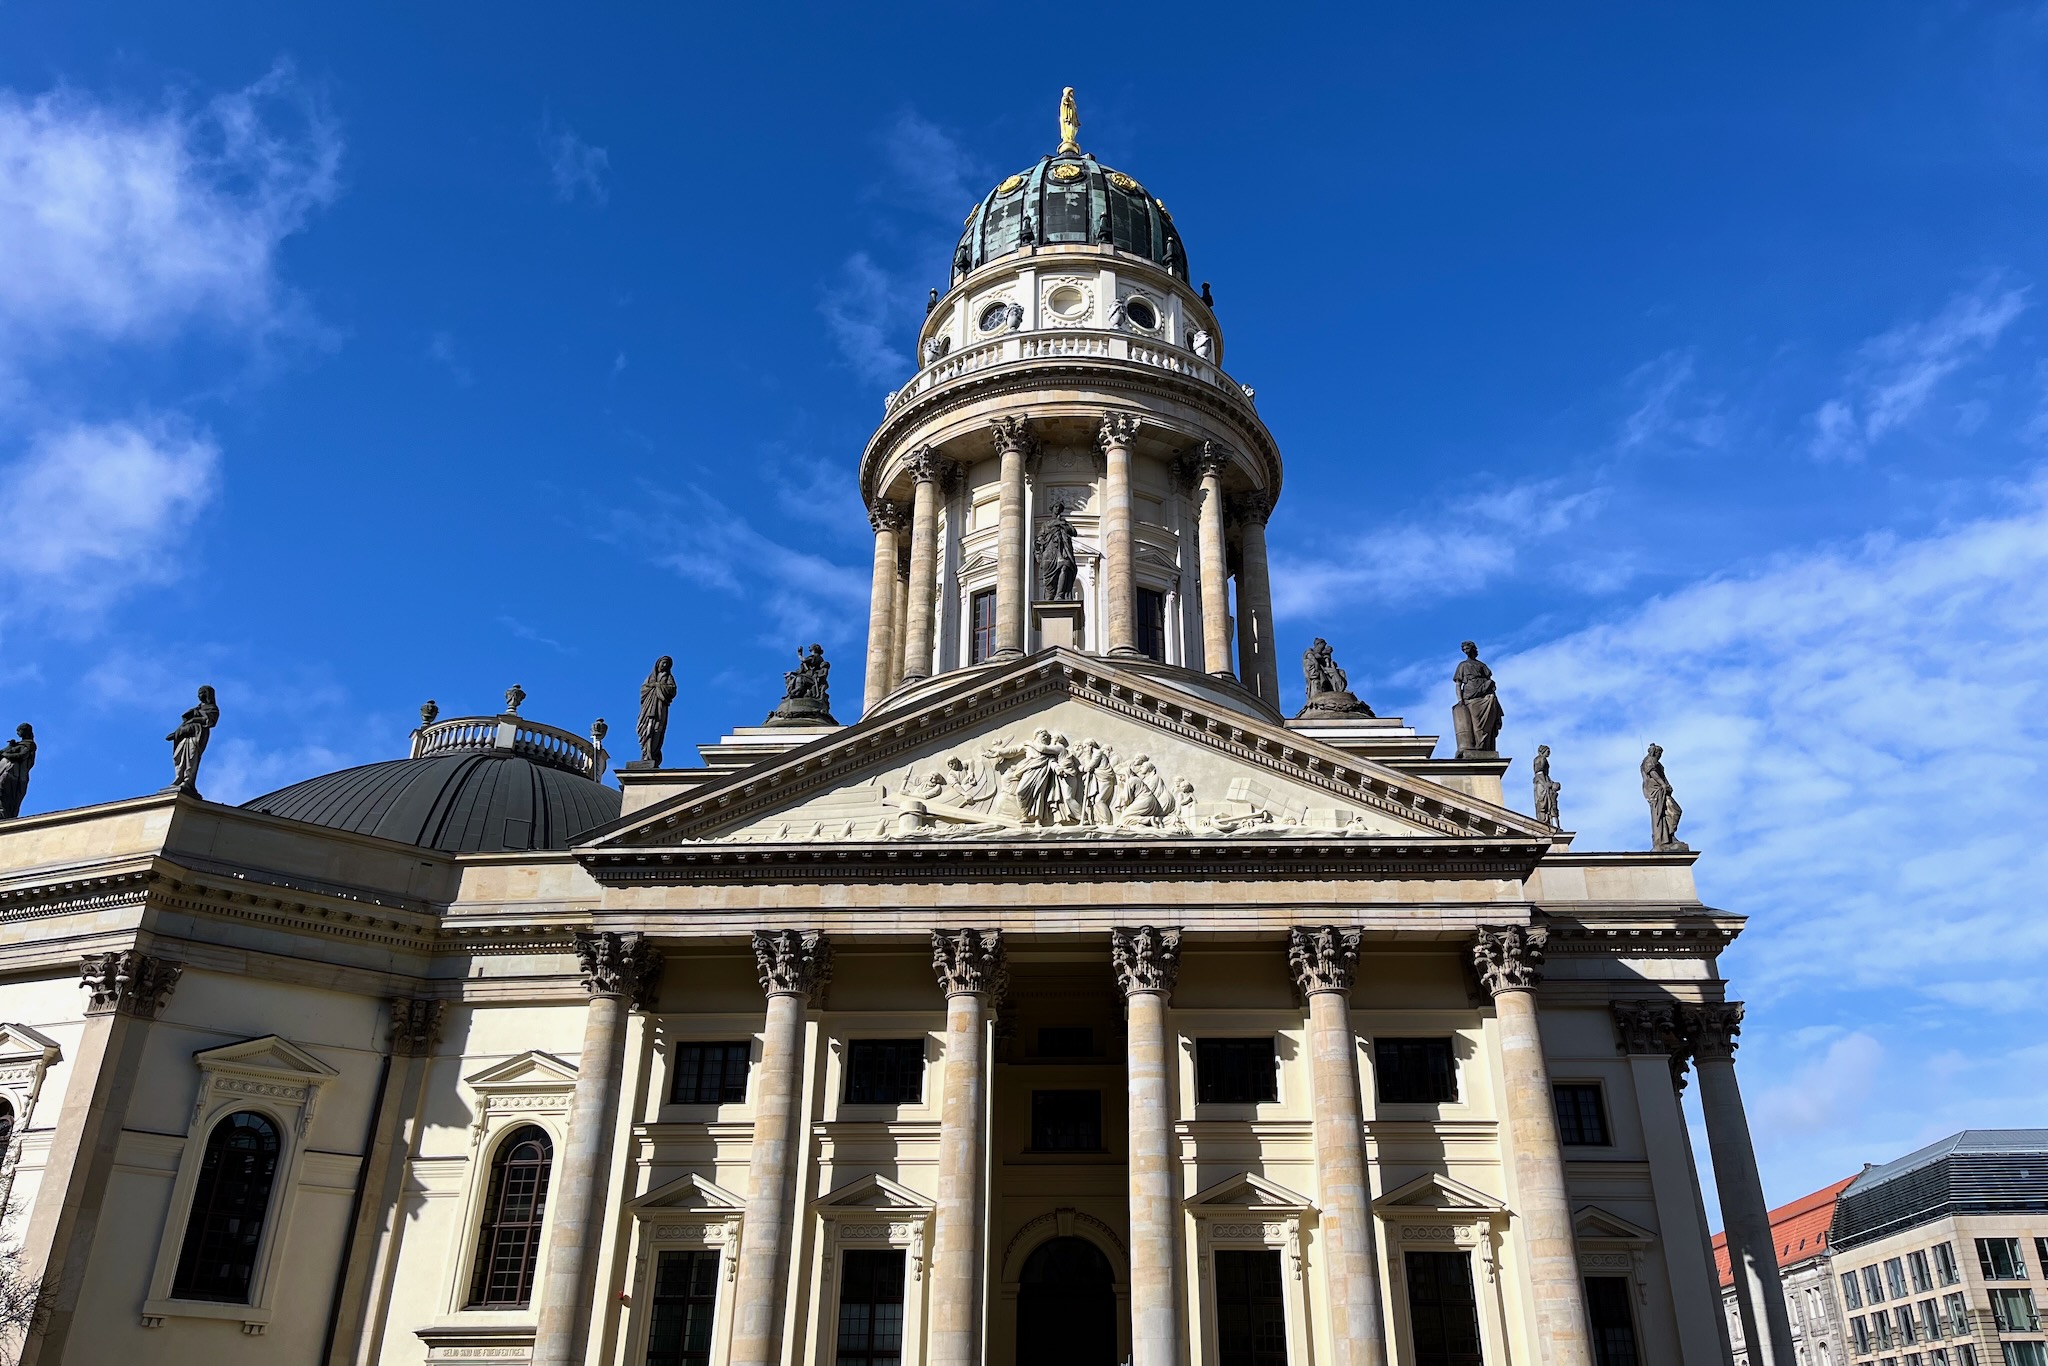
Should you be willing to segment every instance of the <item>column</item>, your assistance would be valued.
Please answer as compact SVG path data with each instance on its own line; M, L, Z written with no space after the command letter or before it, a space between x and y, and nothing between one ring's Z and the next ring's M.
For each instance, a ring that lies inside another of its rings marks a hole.
M998 417L992 421L993 441L1000 459L996 585L996 641L992 660L1012 660L1024 654L1025 620L1029 609L1026 520L1024 495L1025 465L1034 445L1028 419L1022 415Z
M1481 926L1474 941L1473 958L1481 983L1494 1002L1503 1058L1506 1119L1515 1181L1516 1203L1529 1263L1540 1360L1547 1366L1592 1366L1592 1350L1553 1095L1538 1025L1535 995L1548 934L1543 926Z
M761 1061L755 1072L754 1129L749 1168L750 1180L735 1281L735 1325L730 1366L775 1366L779 1361L794 1223L805 1015L812 997L830 979L830 944L820 931L754 931L753 948L767 1004Z
M1348 1009L1361 939L1360 931L1328 927L1291 929L1287 956L1296 988L1307 1000L1315 1152L1327 1298L1335 1341L1330 1358L1339 1366L1386 1366L1388 1359L1370 1188L1364 1145L1364 1124L1356 1041Z
M82 955L81 984L90 994L84 1029L70 1059L70 1077L23 1244L22 1280L31 1284L39 1277L49 1305L45 1332L27 1337L20 1350L20 1366L62 1362L76 1314L150 1020L158 1018L182 974L182 964L130 950Z
M1619 1001L1612 1003L1619 1051L1627 1057L1647 1154L1661 1250L1670 1284L1682 1366L1719 1366L1729 1360L1707 1229L1700 1214L1697 1175L1690 1162L1690 1144L1672 1065L1683 1053L1675 1005L1668 1001Z
M661 956L643 934L576 931L573 942L588 1000L585 1029L563 1151L550 1192L552 1230L542 1273L538 1327L532 1359L536 1366L566 1366L584 1361L593 1305L605 1190L618 1118L628 1008L651 1005L661 972Z
M1127 1081L1129 1101L1130 1265L1132 1348L1130 1366L1184 1366L1184 1346L1180 1327L1178 1282L1182 1217L1176 1188L1171 1073L1175 1054L1166 1012L1178 970L1181 930L1146 927L1112 930L1112 960L1127 1003Z
M1692 1050L1700 1086L1700 1096L1731 1261L1737 1301L1751 1366L1792 1366L1795 1361L1789 1319L1764 1195L1732 1059L1745 1008L1737 1001L1681 1007L1681 1031Z
M932 1366L978 1366L982 1359L984 1270L986 1262L987 1022L1006 981L1005 952L1000 930L963 929L932 932L934 971L948 1001L935 1235L930 1263L931 1331L928 1359Z
M1101 532L1106 573L1107 623L1106 653L1112 656L1139 656L1136 631L1131 446L1141 420L1134 414L1110 413L1102 418L1097 439L1105 454L1106 475Z
M325 1359L329 1366L348 1366L376 1359L365 1335L373 1318L381 1319L386 1281L383 1273L394 1253L395 1224L402 1202L401 1188L422 1079L440 1033L445 1001L402 997L390 1000L389 1054L386 1058L368 1145L359 1174L354 1215L347 1238L346 1265L333 1316L334 1326Z
M914 488L907 617L902 681L907 684L929 677L933 669L933 619L937 563L938 486L948 462L923 446L908 459L907 466L915 481Z
M900 506L886 499L878 499L868 515L875 534L864 702L864 710L872 710L889 692L892 672L891 655L898 652L895 617L899 534L903 519Z
M1239 529L1241 556L1238 635L1240 658L1240 678L1260 696L1277 708L1279 691L1265 530L1272 503L1264 494L1248 494L1235 501Z
M899 551L894 588L894 605L892 617L892 640L889 664L889 689L892 693L902 683L906 633L908 621L908 590L909 572L907 552Z
M1214 443L1205 442L1195 464L1199 482L1199 547L1204 669L1210 673L1228 675L1231 671L1229 655L1230 622L1226 552L1224 534L1222 476L1230 461L1226 450Z

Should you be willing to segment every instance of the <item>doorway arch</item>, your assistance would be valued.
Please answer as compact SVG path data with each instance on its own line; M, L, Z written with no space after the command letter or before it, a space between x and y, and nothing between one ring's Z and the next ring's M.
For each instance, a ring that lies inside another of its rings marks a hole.
M1119 1309L1114 1268L1105 1254L1090 1239L1069 1235L1042 1242L1026 1259L1018 1279L1016 1366L1118 1366Z

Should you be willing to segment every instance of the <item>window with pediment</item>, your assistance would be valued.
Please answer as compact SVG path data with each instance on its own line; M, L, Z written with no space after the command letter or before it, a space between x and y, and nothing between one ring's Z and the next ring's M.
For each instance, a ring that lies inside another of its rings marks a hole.
M492 1164L472 1272L469 1307L502 1309L523 1308L530 1304L538 1264L552 1164L552 1141L546 1131L532 1124L510 1131L499 1144Z

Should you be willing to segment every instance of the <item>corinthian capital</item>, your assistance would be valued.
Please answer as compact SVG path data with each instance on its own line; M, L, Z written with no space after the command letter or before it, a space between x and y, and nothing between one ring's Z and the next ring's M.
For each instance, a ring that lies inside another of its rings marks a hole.
M1105 450L1112 447L1129 448L1142 424L1142 419L1136 414L1120 412L1110 412L1102 418L1097 435L1097 445Z
M1671 1056L1686 1051L1681 1034L1678 1007L1671 1001L1637 1000L1611 1002L1611 1008L1616 1028L1619 1052L1629 1055Z
M1193 460L1195 470L1199 478L1219 477L1230 467L1231 453L1227 448L1216 442L1205 441L1194 453Z
M1177 979L1182 932L1177 928L1142 927L1112 930L1112 962L1120 987L1126 996L1149 993L1170 997Z
M899 503L886 499L877 499L869 511L869 518L872 529L878 534L884 531L896 532L901 529L906 519L905 510Z
M1289 965L1297 991L1304 996L1325 992L1349 992L1353 987L1361 940L1361 931L1331 926L1309 928L1297 927L1290 930L1287 953Z
M1491 998L1509 991L1533 991L1540 977L1549 930L1541 926L1480 926L1473 944L1473 960L1482 984Z
M1697 1059L1732 1060L1744 1015L1744 1005L1738 1001L1682 1006L1679 1011L1680 1027L1686 1043Z
M1253 524L1263 527L1268 523L1272 505L1271 499L1263 493L1248 493L1234 496L1229 503L1232 519L1242 524Z
M644 1008L652 1002L662 972L662 956L642 934L575 931L574 946L586 992L592 997L624 997L636 1008Z
M998 999L1007 985L1006 950L1001 930L968 928L953 930L932 930L933 965L937 981L947 995L978 994Z
M917 483L942 483L952 469L953 462L937 454L930 445L918 447L906 458L905 467Z
M81 961L81 983L90 993L87 1015L125 1014L145 1020L155 1018L170 998L182 972L182 963L154 957L132 949L83 955Z
M435 999L396 997L391 999L391 1042L393 1054L399 1056L427 1056L438 1040L445 1009L445 1002Z
M753 946L761 986L767 995L796 995L811 999L828 984L831 973L831 952L829 942L820 931L754 931Z
M1035 450L1036 444L1027 415L1000 415L991 420L991 433L994 446L998 454L1014 452L1027 455Z

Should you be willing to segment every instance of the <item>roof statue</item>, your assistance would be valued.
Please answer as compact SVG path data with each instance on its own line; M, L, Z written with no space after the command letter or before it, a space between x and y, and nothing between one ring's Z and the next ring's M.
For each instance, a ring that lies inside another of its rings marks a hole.
M1346 671L1336 664L1331 647L1325 639L1318 637L1304 653L1302 663L1307 703L1296 719L1339 717L1372 717L1376 714L1350 691Z
M1659 852L1689 852L1689 846L1675 837L1683 813L1662 764L1663 749L1659 744L1651 743L1640 766L1643 795L1649 807L1652 830L1652 847Z
M1558 799L1562 786L1551 777L1550 761L1551 749L1547 744L1539 745L1531 766L1536 816L1554 830L1562 830Z
M1077 141L1080 123L1074 89L1066 86L1063 91L1060 106L1061 143L1057 152L1061 155L1082 155Z
M643 769L659 769L662 765L663 747L667 730L670 706L677 694L678 686L673 676L672 656L663 655L656 660L641 687L637 727L641 756L628 767Z
M785 672L785 696L765 722L770 726L838 725L830 713L829 700L829 665L824 656L822 645L814 643L806 650L798 649L798 668Z
M0 821L18 817L25 797L37 749L32 726L25 722L17 727L16 738L0 747Z
M1458 698L1453 707L1458 759L1490 759L1496 757L1496 745L1504 717L1490 669L1479 659L1477 643L1468 640L1460 644L1466 658L1455 668L1454 677Z
M213 728L218 724L220 713L213 686L200 686L196 704L183 713L177 727L164 738L173 745L175 777L171 790L186 793L197 798L196 776Z

